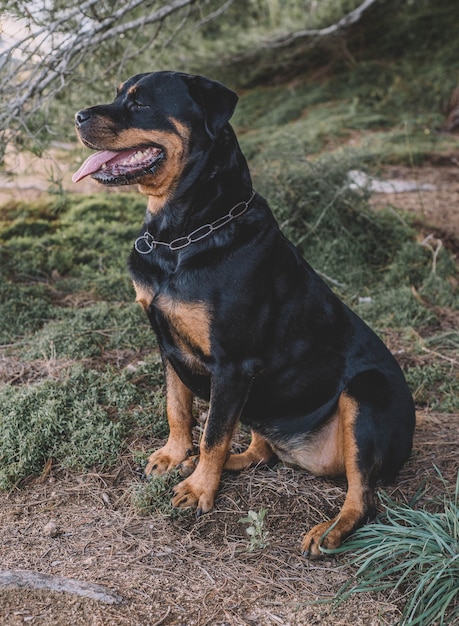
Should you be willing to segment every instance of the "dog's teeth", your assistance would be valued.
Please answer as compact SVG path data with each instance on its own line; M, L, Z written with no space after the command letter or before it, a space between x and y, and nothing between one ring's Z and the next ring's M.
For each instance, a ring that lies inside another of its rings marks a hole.
M131 155L130 159L127 160L127 164L132 165L136 164L143 161L144 159L144 152L142 151L138 151Z

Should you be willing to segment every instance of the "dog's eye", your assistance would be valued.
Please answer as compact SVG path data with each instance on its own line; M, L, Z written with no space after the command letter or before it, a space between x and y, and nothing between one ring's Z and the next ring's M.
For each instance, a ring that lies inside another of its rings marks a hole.
M139 100L135 100L130 103L129 107L134 110L138 110L142 108L144 108L148 105L142 104L144 103L137 101Z

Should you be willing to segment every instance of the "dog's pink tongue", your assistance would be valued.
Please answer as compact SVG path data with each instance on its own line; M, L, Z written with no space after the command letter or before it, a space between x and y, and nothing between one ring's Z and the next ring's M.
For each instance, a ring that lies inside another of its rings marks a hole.
M106 163L107 163L115 157L119 156L119 152L110 151L99 151L87 158L77 171L72 177L72 180L74 183L78 182L85 177L97 171Z

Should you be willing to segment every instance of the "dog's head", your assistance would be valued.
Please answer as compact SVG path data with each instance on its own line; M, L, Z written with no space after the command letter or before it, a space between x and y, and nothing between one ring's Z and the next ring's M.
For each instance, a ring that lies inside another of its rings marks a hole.
M75 183L88 176L106 185L125 185L139 183L142 193L165 196L177 184L187 165L193 163L199 168L199 155L207 154L234 111L238 96L222 84L204 77L165 71L136 75L119 86L116 97L111 104L99 105L79 111L75 116L77 133L83 144L97 152L86 160L72 178Z

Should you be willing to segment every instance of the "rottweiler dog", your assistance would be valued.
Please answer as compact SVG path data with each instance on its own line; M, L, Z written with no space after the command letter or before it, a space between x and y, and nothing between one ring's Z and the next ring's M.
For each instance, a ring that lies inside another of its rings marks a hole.
M348 487L344 503L336 518L311 528L302 541L302 552L313 558L321 555L321 547L337 548L345 537L375 514L374 488L378 480L390 483L410 454L415 421L413 400L397 362L379 338L328 287L281 232L267 203L253 188L248 166L229 121L237 103L237 94L217 81L177 72L165 71L136 75L120 85L114 102L80 110L76 115L76 131L85 146L98 151L86 160L72 179L76 182L89 175L103 185L136 185L149 198L145 221L130 255L129 267L138 301L145 310L158 339L166 377L167 413L170 431L167 443L149 457L146 475L160 474L188 464L193 451L193 396L209 400L209 410L194 471L176 486L172 504L178 507L195 507L198 515L212 509L223 470L236 471L277 458L321 476L345 475ZM239 420L250 427L253 436L246 452L230 454L232 437Z

